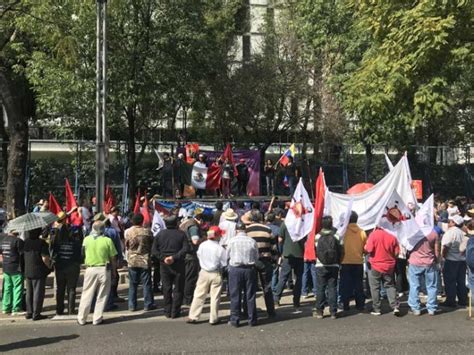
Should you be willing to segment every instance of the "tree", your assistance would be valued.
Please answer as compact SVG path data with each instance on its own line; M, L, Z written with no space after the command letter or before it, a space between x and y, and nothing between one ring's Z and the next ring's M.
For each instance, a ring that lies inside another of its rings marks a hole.
M3 161L6 172L3 179L6 184L6 205L8 214L13 217L23 214L25 210L25 175L28 156L28 120L33 115L34 100L24 77L16 71L16 67L21 63L21 59L15 56L13 49L19 40L28 41L18 30L14 20L16 12L23 10L21 2L11 0L0 6L0 106L5 109L6 115L2 115L2 127L6 121L9 125L2 133L2 140L9 140L8 147L3 143Z

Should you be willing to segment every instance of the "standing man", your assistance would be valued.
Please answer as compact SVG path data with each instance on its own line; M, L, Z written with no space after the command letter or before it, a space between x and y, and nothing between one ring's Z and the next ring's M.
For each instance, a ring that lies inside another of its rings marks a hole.
M396 260L399 253L399 245L396 237L389 233L385 230L377 227L370 235L364 249L369 255L370 269L368 275L373 307L371 314L377 316L381 315L380 286L382 281L391 307L395 316L400 315L398 302L395 285L395 277L394 273L396 264Z
M51 239L50 250L54 264L56 280L56 315L64 315L64 301L66 290L68 295L68 315L76 314L76 288L80 273L80 266L82 262L82 239L76 234L71 233L66 222L66 214L62 211L58 213L58 219Z
M155 309L152 286L151 273L151 250L153 242L153 237L149 229L142 227L144 216L139 212L132 217L132 226L125 231L125 244L128 255L129 289L128 309L133 312L137 310L137 291L140 280L143 286L144 302L144 310L149 311Z
M306 238L304 238L296 242L292 240L290 235L284 222L281 225L279 239L279 243L283 244L282 257L279 279L274 296L275 305L279 306L281 297L286 284L292 273L294 272L296 279L293 289L293 305L296 312L299 312L302 283L302 277L304 266L304 249Z
M188 247L185 259L185 276L184 297L183 301L186 306L191 304L199 273L199 261L197 256L197 252L201 239L201 232L200 227L203 221L203 214L198 210L194 210L195 216L187 219L179 225L179 229L186 233L188 243Z
M339 237L333 227L333 221L331 216L325 216L322 220L322 229L315 237L315 243L317 259L316 263L317 291L314 317L322 319L325 306L328 305L330 310L331 318L336 320L337 314L337 284L339 269L342 253L342 249L339 241Z
M2 234L0 237L0 254L2 257L3 279L3 287L2 310L2 314L24 315L22 308L23 292L23 273L24 265L23 256L24 242L15 234Z
M439 235L435 229L430 234L417 243L409 255L408 261L409 265L408 271L409 283L410 287L409 292L408 304L414 316L419 316L421 313L421 306L419 296L420 289L422 288L421 282L424 282L427 291L428 297L426 305L429 315L435 315L437 308L437 290L438 292L437 275L438 271L436 265L439 258Z
M201 168L203 169L207 168L206 159L204 155L205 154L200 153L198 157L198 162L197 160L194 164L197 168ZM196 194L198 198L202 199L205 192L205 189L196 189Z
M174 192L173 191L173 173L174 175L173 166L173 161L169 153L165 152L163 155L163 166L161 170L161 178L162 196L165 198L172 197Z
M24 247L25 277L26 279L26 303L27 313L25 317L27 319L31 319L34 321L48 318L41 314L43 307L45 292L46 277L50 272L50 257L48 245L40 236L42 231L42 228L29 231L29 238L25 240Z
M285 167L285 175L287 178L289 190L289 194L291 197L294 193L296 187L297 179L297 172L293 157L289 157L288 159L288 163Z
M104 235L104 222L100 221L93 222L91 234L84 239L83 244L83 251L86 268L82 294L79 306L78 318L77 319L79 325L84 325L86 324L92 301L95 295L97 296L94 310L93 321L93 325L98 325L103 323L103 314L110 290L111 280L111 273L116 273L116 258L117 252L112 240Z
M236 166L237 174L238 194L239 196L246 195L247 191L247 186L249 179L249 174L248 167L245 161L245 159L240 159L238 164Z
M160 269L164 302L165 317L169 318L176 318L181 316L181 308L183 297L185 269L185 256L188 251L188 243L186 234L182 231L177 229L177 217L174 215L164 218L164 220L167 229L161 230L154 240L152 248L152 253L160 262Z
M255 264L258 260L258 250L257 243L251 238L247 236L245 232L246 228L243 223L238 222L236 228L237 232L236 236L229 241L227 248L227 252L229 259L229 288L230 294L231 312L229 324L237 328L240 323L240 316L242 301L242 295L244 292L247 303L248 324L254 327L257 323L256 294L257 282L257 276Z
M259 255L259 259L257 265L257 271L263 291L266 309L269 317L275 317L275 311L272 287L273 266L277 257L277 244L275 239L272 234L272 230L267 226L263 224L263 214L258 211L252 211L250 216L252 223L245 229L248 236L254 239L257 244Z
M210 295L210 315L209 324L214 325L219 323L218 313L222 288L222 278L221 274L222 270L227 264L227 255L225 249L219 244L219 240L222 235L222 231L216 226L211 226L207 234L209 239L201 244L197 252L201 268L189 314L188 323L197 323L202 312L203 307L208 294Z
M460 215L454 214L449 217L448 229L442 238L442 254L445 260L443 274L445 284L446 300L440 305L447 307L456 307L456 295L457 297L457 305L464 307L467 305L467 289L465 285L466 272L467 268L466 266L465 255L460 251L460 247L465 238L465 234L462 228L465 220Z
M355 296L356 306L356 310L363 311L365 307L365 296L363 288L364 262L364 249L367 239L366 233L357 225L358 217L357 213L352 210L350 217L348 226L344 238L343 246L344 250L341 266L340 275L340 290L341 300L345 311L349 310L349 303L352 296Z

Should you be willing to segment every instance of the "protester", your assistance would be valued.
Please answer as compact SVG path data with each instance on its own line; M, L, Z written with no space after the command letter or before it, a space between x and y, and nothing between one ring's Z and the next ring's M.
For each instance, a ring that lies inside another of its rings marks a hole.
M437 274L438 270L436 265L440 255L439 248L439 236L436 230L433 231L415 245L415 246L410 252L408 260L409 283L410 285L408 303L413 315L418 316L421 314L421 305L419 297L419 293L422 286L424 286L428 295L426 306L429 315L434 315L437 311L437 299L438 283Z
M466 263L468 271L468 282L471 292L471 307L474 306L474 300L472 300L472 297L474 297L474 220L472 219L468 222L467 226L467 233L468 239L460 246L460 251L465 253ZM470 214L474 214L474 210L470 210Z
M207 168L206 159L204 155L205 154L199 154L198 159L194 164L197 168L205 169ZM203 189L196 189L196 194L198 198L202 199L205 192L205 190Z
M183 294L185 282L185 257L188 251L189 245L186 233L181 230L177 230L177 218L175 215L164 218L166 229L160 231L154 240L152 248L152 253L160 262L160 269L162 285L162 289L164 300L164 310L166 318L176 318L181 316L181 307L183 299Z
M322 220L322 230L315 236L316 258L316 278L317 290L315 308L313 316L322 320L325 306L328 305L332 320L337 318L337 283L340 264L343 252L339 241L339 237L333 227L333 221L331 216L325 216Z
M457 297L457 305L464 307L467 305L467 290L465 285L466 269L466 264L465 257L460 251L460 247L466 237L462 229L464 222L463 218L460 215L454 214L449 217L448 229L442 238L441 242L442 246L441 253L445 260L443 271L443 276L445 285L446 299L441 305L445 307L456 307L456 295Z
M140 212L132 217L132 224L134 225L125 231L125 244L127 252L128 269L129 277L128 309L133 312L137 310L137 292L138 286L141 282L143 287L144 303L144 310L149 311L155 309L152 286L151 273L151 252L153 241L153 237L149 229L142 227L143 221L143 215Z
M279 243L283 243L282 252L282 258L280 258L280 269L279 280L274 293L275 306L279 307L284 288L291 276L292 272L295 274L296 280L293 289L293 305L295 309L295 312L299 312L302 283L302 277L304 266L304 252L305 238L296 242L292 240L284 222L282 223L279 235Z
M197 323L200 317L207 295L210 295L210 315L209 324L214 325L219 324L219 319L218 315L222 286L222 269L227 266L227 255L225 249L219 245L219 240L222 235L222 231L216 226L212 226L208 232L207 237L209 239L201 244L197 252L201 269L199 273L199 277L196 286L192 303L189 312L187 323Z
M25 240L24 249L25 274L26 284L26 304L27 312L25 318L35 321L48 318L42 314L45 292L46 280L47 275L50 273L50 257L48 245L40 236L42 231L41 228L29 231L29 238Z
M229 276L230 304L231 312L229 324L235 327L240 326L240 315L242 303L242 293L244 293L247 305L248 324L254 327L257 323L256 297L257 277L255 266L259 258L257 243L252 238L248 237L245 231L246 227L243 223L239 222L236 227L237 232L236 236L229 241L227 248L227 252L229 259Z
M68 295L68 306L67 310L68 315L76 314L75 306L76 298L76 289L80 273L80 266L82 262L82 241L77 234L72 234L66 222L66 214L60 211L51 241L50 249L56 276L56 315L64 315L64 301L66 290Z
M215 204L216 210L213 215L212 224L214 226L219 226L223 212L223 205L222 201L217 201Z
M399 254L397 258L395 270L395 280L396 290L398 294L398 297L403 297L408 290L409 289L409 285L407 277L407 249L400 245L400 250Z
M349 303L352 296L354 296L357 310L362 311L365 307L365 296L363 288L364 262L364 249L367 239L366 233L357 224L358 220L358 216L356 212L352 211L350 216L349 223L343 241L343 245L344 251L341 263L340 278L340 294L343 307L345 311L349 310Z
M240 163L236 165L237 174L238 172L237 178L238 196L242 196L247 194L247 186L249 179L250 176L247 164L246 163L245 159L240 159L239 162Z
M272 160L268 159L265 163L264 168L264 172L266 184L266 191L268 196L274 195L275 191L275 168L273 163Z
M381 315L380 287L381 283L386 292L389 302L395 316L399 316L400 314L398 301L396 292L394 271L396 265L396 261L399 251L399 245L396 238L385 230L381 228L377 228L370 234L364 249L369 255L370 269L368 273L369 282L372 300L372 310L371 314L377 316Z
M236 224L238 216L232 208L228 208L222 215L223 220L219 223L219 227L223 232L222 238L220 240L220 244L225 248L230 240L235 236L236 232Z
M165 198L173 197L174 192L173 191L173 187L174 183L173 182L174 178L173 174L174 172L173 165L173 161L169 153L165 152L163 155L163 165L161 171L161 182L162 196Z
M111 239L104 235L104 231L105 227L104 222L98 220L93 223L91 234L84 239L83 244L84 262L86 266L86 270L84 276L84 281L77 319L79 325L85 325L94 297L96 297L93 318L93 325L98 325L103 323L103 313L106 306L107 298L110 292L112 273L116 274L116 259L117 251Z
M224 198L227 198L232 197L231 191L232 187L232 181L234 177L234 167L229 160L230 159L226 157L222 166L222 172L221 176L222 186L222 193Z
M23 257L24 243L18 236L17 234L2 234L0 237L0 254L2 257L3 281L2 314L10 314L13 316L20 315L24 315L22 303L23 299L23 290L24 276L23 278L24 261Z
M274 265L278 255L277 252L277 243L272 234L272 230L267 226L263 224L263 214L258 211L252 211L251 217L252 223L245 229L248 236L255 240L257 244L259 254L259 258L256 265L258 274L263 291L266 309L269 317L275 317L275 311L272 287L272 278Z
M112 222L110 218L104 220L104 236L105 236L111 239L115 247L117 253L115 266L115 270L112 270L111 275L111 279L110 294L107 301L106 311L110 311L118 308L118 306L114 303L119 302L124 302L124 300L118 296L118 270L121 266L124 260L123 250L122 245L119 234L116 229L112 226ZM94 218L103 220L102 214L100 214Z
M288 157L288 162L284 169L285 169L285 175L286 177L289 190L289 195L292 196L295 190L297 181L297 172L293 157L289 156L291 157Z
M187 235L188 247L185 259L185 281L183 302L186 306L191 304L194 291L199 273L199 261L197 257L197 252L199 245L202 240L200 227L203 222L203 217L202 210L198 209L194 211L194 217L189 217L180 224L179 229Z

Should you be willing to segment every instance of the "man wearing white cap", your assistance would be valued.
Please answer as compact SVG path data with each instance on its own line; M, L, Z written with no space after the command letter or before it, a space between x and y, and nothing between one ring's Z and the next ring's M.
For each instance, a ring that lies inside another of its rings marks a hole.
M457 304L460 306L467 306L467 289L465 285L466 267L465 256L460 252L460 247L464 240L465 234L462 229L464 222L463 218L459 215L453 215L449 217L448 228L442 239L442 255L445 259L445 262L443 272L446 295L446 301L440 305L447 307L456 307L456 295L457 297Z

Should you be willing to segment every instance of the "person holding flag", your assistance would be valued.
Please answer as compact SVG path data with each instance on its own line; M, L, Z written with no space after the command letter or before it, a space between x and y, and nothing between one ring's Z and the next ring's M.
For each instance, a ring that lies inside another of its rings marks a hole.
M296 154L296 149L295 144L292 144L284 153L281 157L278 162L283 168L284 166L285 174L284 180L283 182L284 186L289 188L289 194L292 196L295 190L297 174L296 166L294 163L294 158Z

